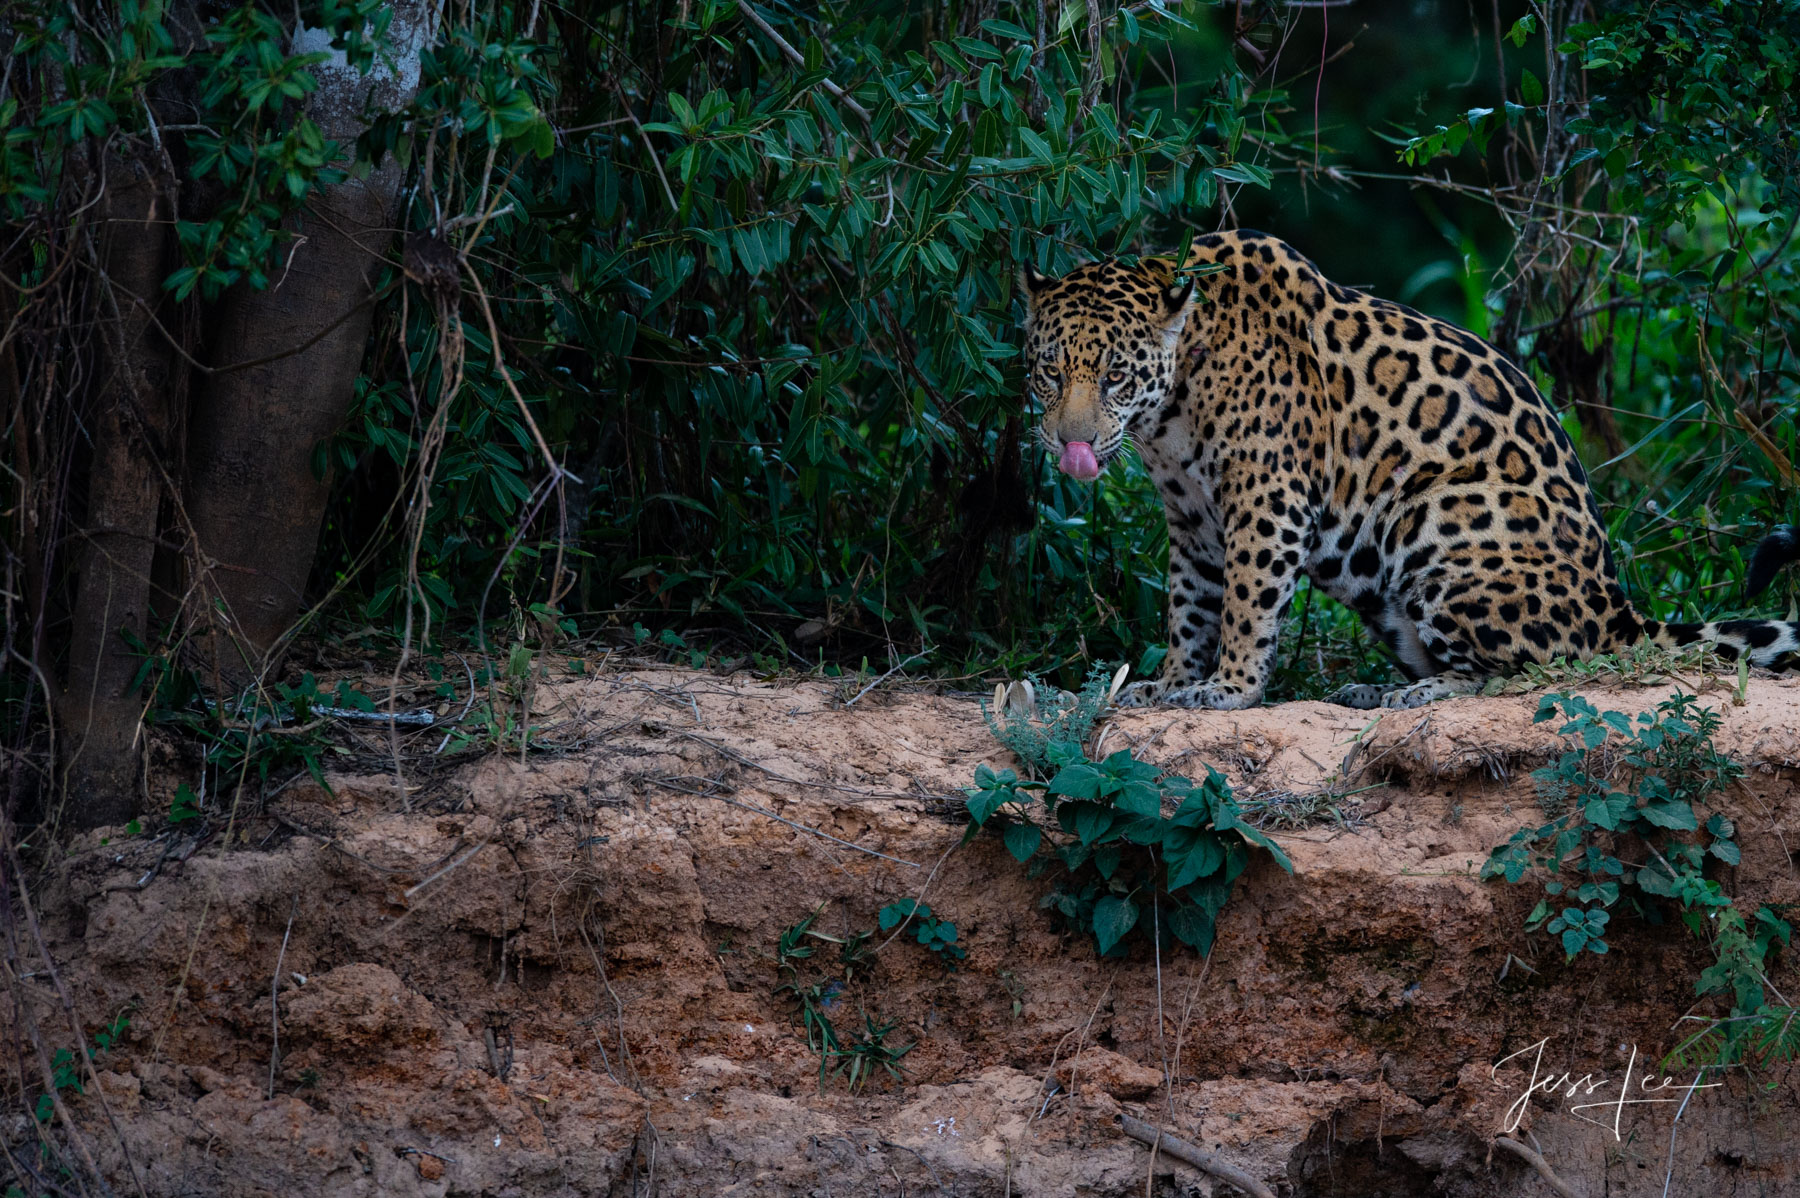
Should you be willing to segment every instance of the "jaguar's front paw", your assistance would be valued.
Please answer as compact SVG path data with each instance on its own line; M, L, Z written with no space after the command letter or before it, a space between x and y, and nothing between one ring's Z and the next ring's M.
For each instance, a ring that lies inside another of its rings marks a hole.
M1160 705L1169 685L1164 681L1148 680L1133 683L1123 688L1116 697L1115 704L1120 707L1144 708Z
M1173 706L1219 710L1238 710L1254 706L1261 700L1261 693L1251 693L1236 684L1214 681L1206 682L1170 689L1163 698L1164 703Z

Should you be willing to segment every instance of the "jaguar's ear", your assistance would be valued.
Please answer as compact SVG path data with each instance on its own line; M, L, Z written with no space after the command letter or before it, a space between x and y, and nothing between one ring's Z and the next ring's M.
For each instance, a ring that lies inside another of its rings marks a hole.
M1192 276L1183 279L1177 275L1174 261L1164 258L1143 259L1142 265L1158 289L1164 305L1165 327L1174 322L1179 328L1180 319L1184 319L1187 306L1194 289L1194 280Z
M1184 331L1191 308L1190 302L1195 286L1194 280L1190 277L1163 288L1160 293L1165 306L1163 333L1165 343L1171 352L1176 348Z
M1163 289L1162 295L1166 306L1166 314L1172 322L1184 322L1188 308L1195 286L1195 281L1191 276L1185 279L1177 280Z
M1022 266L1018 274L1018 281L1020 290L1025 299L1028 311L1035 308L1037 301L1056 281L1053 277L1039 272L1030 263Z

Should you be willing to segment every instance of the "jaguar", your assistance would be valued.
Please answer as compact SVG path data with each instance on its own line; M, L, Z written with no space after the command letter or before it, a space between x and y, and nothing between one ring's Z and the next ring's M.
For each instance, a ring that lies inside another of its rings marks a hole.
M1027 386L1044 407L1036 435L1064 475L1091 482L1132 445L1158 487L1169 529L1167 650L1160 673L1120 692L1122 705L1239 709L1260 703L1269 682L1284 612L1301 578L1356 611L1408 677L1402 685L1346 685L1331 700L1352 707L1410 707L1473 691L1523 665L1618 651L1644 640L1670 647L1706 642L1725 658L1780 669L1800 664L1800 624L1752 619L1672 624L1641 616L1625 596L1588 478L1557 415L1524 372L1493 345L1446 322L1335 282L1287 243L1250 229L1195 238L1186 257L1094 261L1058 277L1022 270ZM1800 551L1800 534L1783 527L1762 540L1751 561L1752 595Z

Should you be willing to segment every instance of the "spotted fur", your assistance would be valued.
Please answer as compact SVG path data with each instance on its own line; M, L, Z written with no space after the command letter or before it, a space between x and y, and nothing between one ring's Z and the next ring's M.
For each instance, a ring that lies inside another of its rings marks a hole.
M1057 280L1026 271L1028 380L1045 407L1038 436L1054 456L1075 441L1090 445L1102 468L1133 441L1161 490L1169 531L1169 652L1159 678L1128 687L1121 702L1232 709L1260 703L1269 678L1283 612L1301 575L1358 612L1413 681L1395 688L1348 686L1334 698L1351 706L1408 707L1473 690L1523 664L1621 650L1644 638L1668 646L1710 641L1724 657L1777 668L1800 664L1800 625L1761 619L1674 625L1642 618L1626 600L1585 473L1560 422L1526 375L1489 344L1449 324L1327 280L1307 259L1278 239L1248 230L1200 238L1186 265L1213 268L1183 283L1168 260L1087 265Z

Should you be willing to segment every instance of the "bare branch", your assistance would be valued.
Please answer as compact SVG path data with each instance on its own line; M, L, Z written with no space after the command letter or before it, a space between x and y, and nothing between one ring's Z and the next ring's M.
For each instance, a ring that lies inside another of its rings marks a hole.
M1273 1191L1246 1172L1224 1161L1217 1156L1170 1134L1153 1124L1123 1113L1119 1117L1121 1128L1127 1136L1151 1146L1155 1150L1181 1161L1256 1198L1275 1198Z
M750 6L747 0L737 0L737 6L742 15L771 41L796 66L805 67L805 57ZM867 126L872 125L873 119L872 114L833 81L827 78L821 82L827 90Z

